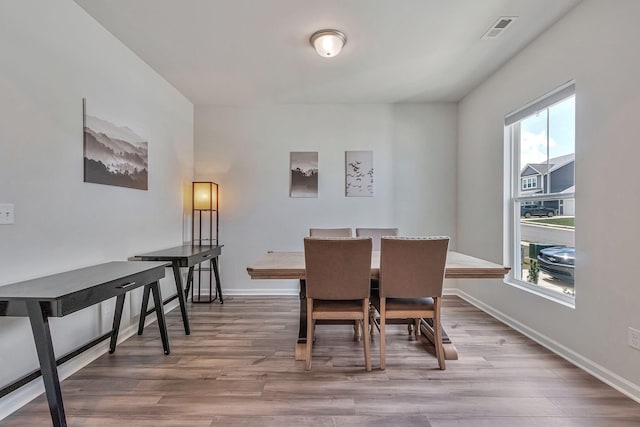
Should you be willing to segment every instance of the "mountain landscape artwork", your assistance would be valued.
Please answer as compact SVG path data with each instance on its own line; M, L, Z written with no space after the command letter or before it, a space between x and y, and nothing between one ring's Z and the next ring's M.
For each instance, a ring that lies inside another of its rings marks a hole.
M106 120L85 113L84 122L84 182L118 186L144 190L148 190L148 142L126 126L118 126Z
M294 198L301 197L318 197L318 152L290 152L290 168L291 172L290 193L290 197Z
M345 151L345 167L346 171L345 180L345 195L348 197L373 197L374 193L374 178L373 155L373 151Z

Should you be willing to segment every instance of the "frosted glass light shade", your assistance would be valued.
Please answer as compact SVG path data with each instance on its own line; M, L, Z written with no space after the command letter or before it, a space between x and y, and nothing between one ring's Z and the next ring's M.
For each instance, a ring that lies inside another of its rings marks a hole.
M217 196L214 186L214 182L193 182L193 210L213 210L215 205L215 199Z
M314 33L310 38L310 42L320 56L327 58L336 56L341 50L346 43L346 37L342 32L335 30L321 30Z

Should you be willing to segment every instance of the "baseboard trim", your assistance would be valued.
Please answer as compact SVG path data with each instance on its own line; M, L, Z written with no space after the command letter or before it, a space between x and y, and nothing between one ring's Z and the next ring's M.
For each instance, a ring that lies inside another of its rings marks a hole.
M45 392L42 377L38 378L10 393L0 399L0 421L10 415L41 395ZM105 340L58 367L58 375L61 382L109 351L109 341ZM118 343L121 343L137 333L138 323L134 321L131 325L119 331ZM164 311L167 313L179 306L177 300L166 305ZM148 316L145 322L145 327L157 321L156 316Z
M261 289L235 289L223 290L223 297L230 296L299 296L299 290L297 286L295 289L291 288L277 288L275 289L271 288L263 290Z
M444 293L448 295L456 295L462 299L478 308L498 320L519 332L573 364L639 403L640 403L640 385L631 382L606 368L583 356L541 333L523 324L515 319L488 305L477 299L471 295L457 288L447 288Z

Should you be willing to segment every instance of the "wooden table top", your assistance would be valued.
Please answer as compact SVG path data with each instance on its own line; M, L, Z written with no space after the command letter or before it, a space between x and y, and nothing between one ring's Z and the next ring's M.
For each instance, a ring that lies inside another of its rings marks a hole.
M246 268L251 279L305 279L305 273L304 252L274 252L270 251L253 264ZM448 251L445 274L445 278L502 278L509 272L510 268L478 258L452 251ZM379 252L375 251L372 254L371 277L379 278Z
M208 253L213 253L220 254L221 248L225 245L199 245L185 244L180 246L142 254L136 255L136 257L142 260L165 260L170 261L177 258L187 258Z
M101 286L106 283L125 281L127 277L158 268L164 278L164 262L114 261L101 264L15 283L0 287L0 301L21 300L55 300L82 291Z
M164 277L166 262L136 261L115 261L101 264L29 280L0 287L0 316L24 316L28 314L24 303L28 301L36 301L40 303L42 311L51 317L61 317L141 286L147 285Z

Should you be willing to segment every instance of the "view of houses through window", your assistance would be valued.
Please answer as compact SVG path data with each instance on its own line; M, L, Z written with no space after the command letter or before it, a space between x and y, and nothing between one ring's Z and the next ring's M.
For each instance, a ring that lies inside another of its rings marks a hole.
M511 186L512 226L513 269L510 280L538 291L572 301L575 294L574 267L575 263L575 104L574 85L571 84L507 117L505 121L511 134L512 166Z

